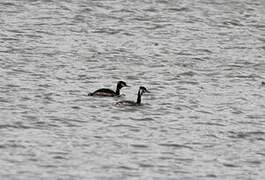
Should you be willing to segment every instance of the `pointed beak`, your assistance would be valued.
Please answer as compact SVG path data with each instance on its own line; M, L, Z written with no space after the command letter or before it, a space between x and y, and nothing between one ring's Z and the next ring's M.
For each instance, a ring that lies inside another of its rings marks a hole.
M125 87L131 87L129 85L125 85Z
M150 91L146 90L147 93L152 93Z

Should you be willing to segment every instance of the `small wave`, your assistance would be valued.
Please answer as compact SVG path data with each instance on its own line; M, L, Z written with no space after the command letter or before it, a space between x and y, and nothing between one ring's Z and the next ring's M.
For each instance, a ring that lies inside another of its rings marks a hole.
M181 148L194 149L192 147L185 145L178 144L174 143L161 143L163 144L159 144L157 145L168 147Z
M154 119L152 118L131 118L132 120L137 121L154 121Z
M264 140L263 137L265 134L265 132L261 131L257 131L245 132L235 132L231 131L228 133L232 134L228 136L231 138L246 139L253 139L253 138L257 140Z
M224 166L234 168L241 167L239 165L228 163L223 163Z
M226 125L218 123L206 122L195 122L194 124L208 125L211 126L226 126Z
M105 28L101 28L103 29L100 29L92 31L92 33L96 33L100 34L103 33L113 35L113 34L117 34L123 31L120 29Z
M131 144L132 147L141 148L148 148L148 146L143 144Z
M110 127L120 127L118 128L122 127L131 128L138 129L138 127L136 126L125 124L117 124L119 125L114 125Z
M34 127L27 125L21 124L20 122L18 123L12 124L0 125L0 129L11 129L9 128L16 129L29 129L34 128Z
M141 167L145 168L149 168L154 167L154 165L145 163L139 163L138 165Z
M185 72L177 74L177 76L189 76L194 77L192 76L199 75L193 71L188 71L186 72Z
M15 3L7 2L0 2L1 6L16 6L16 4Z
M189 11L189 8L185 7L179 7L181 8L173 7L171 8L169 8L165 10L171 11L175 11L180 12L184 11L185 12Z
M64 156L56 155L58 156L53 156L53 159L60 160L65 160L69 159Z
M257 115L247 115L247 118L252 119L264 119L265 115L260 114L262 115L255 114Z

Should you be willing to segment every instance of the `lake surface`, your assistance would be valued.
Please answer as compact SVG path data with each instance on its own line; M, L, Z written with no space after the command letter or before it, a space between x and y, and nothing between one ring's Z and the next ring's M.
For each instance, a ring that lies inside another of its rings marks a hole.
M186 180L211 179L222 180L227 179L254 180L265 179L265 82L265 53L265 1L261 0L190 0L186 1L146 0L100 0L96 1L82 0L5 0L0 2L0 179L91 179L102 180L145 179L166 180L181 179ZM126 95L119 98L102 98L90 97L86 94L102 87L114 89L118 80L126 81L130 88L123 88L121 92ZM135 100L139 86L144 86L152 92L142 97L143 105L138 107L117 107L112 104L120 100Z

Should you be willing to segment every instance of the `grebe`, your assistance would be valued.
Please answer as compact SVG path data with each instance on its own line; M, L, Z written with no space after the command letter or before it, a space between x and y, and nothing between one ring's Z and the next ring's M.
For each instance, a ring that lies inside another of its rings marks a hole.
M141 86L140 85L138 93L137 100L136 102L132 101L120 101L114 104L117 106L137 106L141 105L141 96L145 93L150 93L150 91L148 91L145 87Z
M118 80L117 85L115 93L113 90L104 88L100 89L97 90L92 93L89 93L88 96L106 96L104 97L108 96L106 97L120 96L120 89L123 87L130 87L126 84L127 83L123 81L119 81Z

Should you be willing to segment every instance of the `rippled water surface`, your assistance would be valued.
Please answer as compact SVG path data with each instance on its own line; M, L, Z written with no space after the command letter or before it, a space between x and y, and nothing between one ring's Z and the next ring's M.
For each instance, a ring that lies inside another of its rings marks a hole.
M265 179L265 12L265 2L261 0L191 0L185 1L143 0L60 0L2 0L0 6L0 179L7 179L166 179L219 179ZM119 98L98 98L86 96L88 93L102 87L114 89L118 80L125 80L131 87L122 89L123 96ZM136 100L137 90L142 84L152 92L143 96L143 107L116 107L112 104L119 100Z

